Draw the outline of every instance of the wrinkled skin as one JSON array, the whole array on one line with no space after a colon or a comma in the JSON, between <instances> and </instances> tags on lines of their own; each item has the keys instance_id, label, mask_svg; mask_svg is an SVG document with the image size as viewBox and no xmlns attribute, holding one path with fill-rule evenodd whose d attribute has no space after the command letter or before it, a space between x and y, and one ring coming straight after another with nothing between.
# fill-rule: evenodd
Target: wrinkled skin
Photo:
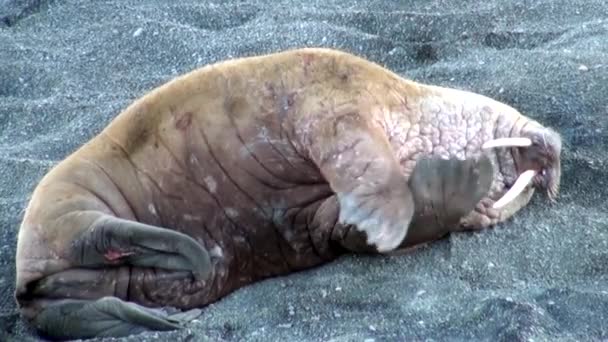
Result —
<instances>
[{"instance_id":1,"label":"wrinkled skin","mask_svg":"<svg viewBox=\"0 0 608 342\"><path fill-rule=\"evenodd\" d=\"M442 237L450 232L481 229L505 220L527 204L535 188L545 191L552 200L559 189L561 140L555 132L518 113L515 109L477 94L415 83L404 79L379 66L346 53L323 49L300 49L263 56L233 60L201 68L157 88L128 107L99 134L52 169L35 189L23 220L18 239L16 297L23 315L47 338L62 339L128 335L147 330L174 330L196 315L202 307L243 286L262 279L317 266L348 252L392 254ZM507 206L497 209L491 206L527 168L539 171L531 185ZM483 142L502 137L529 137L532 146L482 149Z\"/></svg>"}]
</instances>

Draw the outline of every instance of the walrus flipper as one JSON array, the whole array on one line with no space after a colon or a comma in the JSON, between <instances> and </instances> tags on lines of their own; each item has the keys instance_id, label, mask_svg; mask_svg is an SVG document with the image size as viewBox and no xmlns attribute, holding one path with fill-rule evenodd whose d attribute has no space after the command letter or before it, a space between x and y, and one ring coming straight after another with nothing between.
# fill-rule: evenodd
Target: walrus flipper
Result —
<instances>
[{"instance_id":1,"label":"walrus flipper","mask_svg":"<svg viewBox=\"0 0 608 342\"><path fill-rule=\"evenodd\" d=\"M493 178L493 167L489 158L484 154L477 158L471 158L460 160L455 158L445 159L438 157L421 157L417 162L408 182L413 195L416 209L406 237L401 248L439 239L451 231L457 230L461 219L475 209L478 202L489 192Z\"/></svg>"},{"instance_id":2,"label":"walrus flipper","mask_svg":"<svg viewBox=\"0 0 608 342\"><path fill-rule=\"evenodd\" d=\"M169 315L161 310L148 308L135 303L127 302L115 297L104 297L97 300L77 300L71 299L59 301L48 306L36 317L34 323L37 328L44 333L45 337L55 340L78 339L101 337L122 337L151 330L160 331L167 331L180 329L182 324L201 313L199 309L190 310L196 315L186 315L188 312L177 315Z\"/></svg>"},{"instance_id":3,"label":"walrus flipper","mask_svg":"<svg viewBox=\"0 0 608 342\"><path fill-rule=\"evenodd\" d=\"M170 273L155 272L154 283L159 284L164 281L193 277L197 280L204 279L212 272L209 254L203 246L190 237L179 232L107 215L98 217L71 245L70 256L72 267L63 271L49 275L32 283L24 297L30 299L41 298L38 306L42 309L33 319L35 324L42 333L53 339L64 339L125 336L149 330L162 331L180 329L180 323L193 319L192 312L181 312L171 315L160 309L153 309L123 300L129 297L128 291L132 281L130 269L165 269Z\"/></svg>"},{"instance_id":4,"label":"walrus flipper","mask_svg":"<svg viewBox=\"0 0 608 342\"><path fill-rule=\"evenodd\" d=\"M386 135L380 128L354 109L344 108L344 114L335 114L315 123L313 132L316 139L310 141L310 155L337 196L339 204L339 224L351 226L366 235L366 243L382 254L399 246L406 235L414 210L414 204L411 192Z\"/></svg>"},{"instance_id":5,"label":"walrus flipper","mask_svg":"<svg viewBox=\"0 0 608 342\"><path fill-rule=\"evenodd\" d=\"M92 228L85 232L73 245L73 259L77 260L77 266L92 267L108 265L127 265L159 268L178 271L190 271L197 280L205 279L209 275L211 268L210 255L204 247L192 238L180 232L110 216L104 216L94 222Z\"/></svg>"}]
</instances>

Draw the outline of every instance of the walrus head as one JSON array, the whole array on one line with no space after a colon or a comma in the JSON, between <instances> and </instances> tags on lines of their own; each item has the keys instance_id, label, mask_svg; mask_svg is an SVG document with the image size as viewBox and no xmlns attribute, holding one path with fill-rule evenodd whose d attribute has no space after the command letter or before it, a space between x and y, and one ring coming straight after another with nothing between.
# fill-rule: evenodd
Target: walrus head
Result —
<instances>
[{"instance_id":1,"label":"walrus head","mask_svg":"<svg viewBox=\"0 0 608 342\"><path fill-rule=\"evenodd\" d=\"M503 146L509 148L514 164L514 170L501 170L506 179L515 179L512 184L507 183L508 191L497 201L493 204L493 208L500 209L516 199L530 185L534 188L546 194L551 201L555 201L559 192L561 173L560 157L562 144L560 135L551 128L544 127L533 121L528 121L516 136L495 139L484 144L485 149L494 148Z\"/></svg>"}]
</instances>

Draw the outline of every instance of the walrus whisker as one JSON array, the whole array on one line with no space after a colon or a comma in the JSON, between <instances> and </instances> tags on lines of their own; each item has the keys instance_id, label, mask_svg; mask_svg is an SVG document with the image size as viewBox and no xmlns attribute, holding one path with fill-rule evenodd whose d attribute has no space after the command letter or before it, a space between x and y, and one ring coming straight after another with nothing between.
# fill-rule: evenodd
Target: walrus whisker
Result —
<instances>
[{"instance_id":1,"label":"walrus whisker","mask_svg":"<svg viewBox=\"0 0 608 342\"><path fill-rule=\"evenodd\" d=\"M559 185L560 184L554 183L549 187L548 192L549 199L553 202L556 202L556 198L559 192Z\"/></svg>"},{"instance_id":2,"label":"walrus whisker","mask_svg":"<svg viewBox=\"0 0 608 342\"><path fill-rule=\"evenodd\" d=\"M531 139L522 137L509 137L507 138L499 138L491 140L483 144L482 149L486 149L498 147L527 147L533 144L532 143Z\"/></svg>"},{"instance_id":3,"label":"walrus whisker","mask_svg":"<svg viewBox=\"0 0 608 342\"><path fill-rule=\"evenodd\" d=\"M493 208L497 209L504 206L516 198L525 188L532 180L538 171L532 170L527 170L519 176L514 184L504 196L494 203Z\"/></svg>"}]
</instances>

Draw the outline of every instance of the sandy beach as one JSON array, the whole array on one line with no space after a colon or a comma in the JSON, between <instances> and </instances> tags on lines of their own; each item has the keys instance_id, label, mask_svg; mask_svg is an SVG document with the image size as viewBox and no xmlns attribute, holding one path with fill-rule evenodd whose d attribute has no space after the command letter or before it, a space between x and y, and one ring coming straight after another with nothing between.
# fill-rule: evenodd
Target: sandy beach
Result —
<instances>
[{"instance_id":1,"label":"sandy beach","mask_svg":"<svg viewBox=\"0 0 608 342\"><path fill-rule=\"evenodd\" d=\"M199 341L207 338L214 341L389 341L401 340L458 341L596 341L608 339L608 75L608 3L602 0L454 1L433 0L369 1L324 0L144 1L128 0L88 1L0 0L0 340L37 340L18 315L13 297L15 274L15 249L19 223L32 190L46 171L102 129L119 112L140 95L178 75L215 61L306 46L333 47L361 55L413 80L474 91L502 101L563 134L561 195L553 205L539 195L512 220L478 233L455 234L409 254L393 258L347 256L325 266L249 286L204 309L202 315L184 330L133 336L120 341Z\"/></svg>"}]
</instances>

